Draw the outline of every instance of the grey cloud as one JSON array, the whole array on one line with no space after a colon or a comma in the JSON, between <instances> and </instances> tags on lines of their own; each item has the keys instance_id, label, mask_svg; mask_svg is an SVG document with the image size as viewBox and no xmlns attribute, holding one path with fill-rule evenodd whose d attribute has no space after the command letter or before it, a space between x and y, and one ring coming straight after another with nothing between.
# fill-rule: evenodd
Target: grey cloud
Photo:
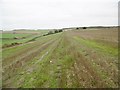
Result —
<instances>
[{"instance_id":1,"label":"grey cloud","mask_svg":"<svg viewBox=\"0 0 120 90\"><path fill-rule=\"evenodd\" d=\"M0 4L1 9L0 9L2 24L2 28L6 30L18 28L30 28L34 29L41 28L58 28L67 27L80 26L107 25L117 25L117 12L117 7L118 0L2 0Z\"/></svg>"}]
</instances>

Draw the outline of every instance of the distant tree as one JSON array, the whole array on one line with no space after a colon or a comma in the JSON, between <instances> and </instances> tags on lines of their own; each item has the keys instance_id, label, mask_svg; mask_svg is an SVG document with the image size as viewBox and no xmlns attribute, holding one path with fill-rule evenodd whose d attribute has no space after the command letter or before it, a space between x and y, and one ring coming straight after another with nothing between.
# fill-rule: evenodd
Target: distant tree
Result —
<instances>
[{"instance_id":1,"label":"distant tree","mask_svg":"<svg viewBox=\"0 0 120 90\"><path fill-rule=\"evenodd\" d=\"M60 31L56 30L53 32L57 33Z\"/></svg>"},{"instance_id":2,"label":"distant tree","mask_svg":"<svg viewBox=\"0 0 120 90\"><path fill-rule=\"evenodd\" d=\"M62 28L61 30L60 28L59 32L63 32Z\"/></svg>"},{"instance_id":3,"label":"distant tree","mask_svg":"<svg viewBox=\"0 0 120 90\"><path fill-rule=\"evenodd\" d=\"M88 29L85 27L83 27L83 29Z\"/></svg>"},{"instance_id":4,"label":"distant tree","mask_svg":"<svg viewBox=\"0 0 120 90\"><path fill-rule=\"evenodd\" d=\"M80 28L75 28L78 30Z\"/></svg>"}]
</instances>

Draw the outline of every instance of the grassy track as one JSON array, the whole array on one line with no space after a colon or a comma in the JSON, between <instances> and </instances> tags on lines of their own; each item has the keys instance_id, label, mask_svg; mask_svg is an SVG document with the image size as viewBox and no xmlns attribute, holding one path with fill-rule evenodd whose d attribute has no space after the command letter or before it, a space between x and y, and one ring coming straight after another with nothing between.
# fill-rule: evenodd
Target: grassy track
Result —
<instances>
[{"instance_id":1,"label":"grassy track","mask_svg":"<svg viewBox=\"0 0 120 90\"><path fill-rule=\"evenodd\" d=\"M99 42L95 40L91 40L83 38L84 37L80 35L81 31L77 31L77 35L75 31L67 31L65 32L51 35L42 37L41 38L37 38L36 41L15 47L3 49L3 87L20 87L18 88L26 87L37 88L41 87L60 88L74 88L81 87L79 88L102 87L111 87L113 88L118 87L118 67L117 69L118 61L117 57L118 55L117 49L116 47L108 46L105 43L104 45Z\"/></svg>"}]
</instances>

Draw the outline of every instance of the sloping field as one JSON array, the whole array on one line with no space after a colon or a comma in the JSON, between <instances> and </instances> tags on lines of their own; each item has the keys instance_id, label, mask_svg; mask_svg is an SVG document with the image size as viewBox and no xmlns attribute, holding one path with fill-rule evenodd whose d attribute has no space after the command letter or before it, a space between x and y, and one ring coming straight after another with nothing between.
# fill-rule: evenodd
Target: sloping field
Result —
<instances>
[{"instance_id":1,"label":"sloping field","mask_svg":"<svg viewBox=\"0 0 120 90\"><path fill-rule=\"evenodd\" d=\"M6 47L13 46L15 45L10 45L16 43L18 44L25 43L31 40L36 37L40 36L48 32L48 30L17 30L19 31L15 30L17 31L3 31L0 35L2 35L2 38L1 37L0 40L2 39L2 43L1 41L0 43L1 45L6 48Z\"/></svg>"},{"instance_id":2,"label":"sloping field","mask_svg":"<svg viewBox=\"0 0 120 90\"><path fill-rule=\"evenodd\" d=\"M85 31L81 30L77 30L65 31L61 33L45 36L38 38L34 41L33 42L24 44L19 46L8 48L3 49L3 88L7 87L28 88L39 88L43 87L50 88L90 88L94 87L103 88L111 87L112 88L117 88L118 86L118 48L117 29L112 29L106 30L102 29L104 30L87 30Z\"/></svg>"}]
</instances>

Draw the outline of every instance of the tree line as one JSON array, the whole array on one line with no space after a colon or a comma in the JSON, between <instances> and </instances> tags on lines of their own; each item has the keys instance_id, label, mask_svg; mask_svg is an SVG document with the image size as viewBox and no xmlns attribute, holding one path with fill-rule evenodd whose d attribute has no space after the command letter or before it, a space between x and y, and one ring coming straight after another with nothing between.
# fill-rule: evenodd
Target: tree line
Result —
<instances>
[{"instance_id":1,"label":"tree line","mask_svg":"<svg viewBox=\"0 0 120 90\"><path fill-rule=\"evenodd\" d=\"M59 30L49 31L48 33L43 35L44 36L54 34L59 33L64 31L61 29Z\"/></svg>"}]
</instances>

